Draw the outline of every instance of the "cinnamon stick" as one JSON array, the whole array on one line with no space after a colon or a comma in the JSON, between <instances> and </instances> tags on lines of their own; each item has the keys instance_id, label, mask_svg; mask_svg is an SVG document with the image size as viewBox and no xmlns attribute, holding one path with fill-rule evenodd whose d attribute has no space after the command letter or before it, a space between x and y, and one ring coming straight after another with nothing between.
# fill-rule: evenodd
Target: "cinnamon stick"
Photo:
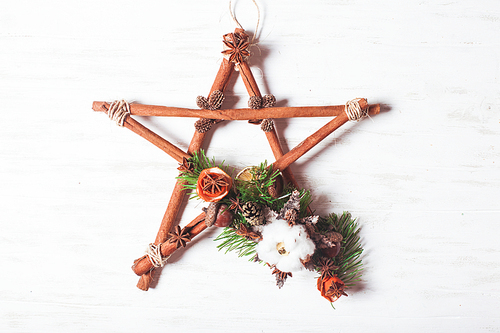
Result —
<instances>
[{"instance_id":1,"label":"cinnamon stick","mask_svg":"<svg viewBox=\"0 0 500 333\"><path fill-rule=\"evenodd\" d=\"M156 146L161 149L180 163L182 163L183 158L189 158L190 156L174 145L161 137L138 122L129 116L127 116L124 122L123 127L127 128L155 145ZM98 103L94 102L93 105L93 110L102 112L107 113L109 107L109 103L102 102Z\"/></svg>"},{"instance_id":2,"label":"cinnamon stick","mask_svg":"<svg viewBox=\"0 0 500 333\"><path fill-rule=\"evenodd\" d=\"M249 96L253 96L262 97L259 89L255 79L249 66L247 62L245 61L240 63L236 65L238 69L239 70L245 86L249 95Z\"/></svg>"},{"instance_id":3,"label":"cinnamon stick","mask_svg":"<svg viewBox=\"0 0 500 333\"><path fill-rule=\"evenodd\" d=\"M164 215L158 232L154 244L157 245L166 241L168 237L168 234L171 230L185 196L185 192L183 190L184 182L180 180L177 180L172 193L171 197ZM200 149L207 133L200 133L195 131L187 152L191 155L191 154ZM137 287L142 290L147 291L149 288L152 281L152 277L153 269L140 276Z\"/></svg>"},{"instance_id":4,"label":"cinnamon stick","mask_svg":"<svg viewBox=\"0 0 500 333\"><path fill-rule=\"evenodd\" d=\"M207 227L204 221L205 217L205 213L202 213L193 220L181 230L188 231L191 239L198 235L207 228ZM136 260L132 268L134 272L138 275L143 275L151 271L154 267L150 260L146 255L141 258ZM176 243L171 243L167 241L161 244L160 249L161 253L163 257L167 257L173 254L177 249Z\"/></svg>"},{"instance_id":5,"label":"cinnamon stick","mask_svg":"<svg viewBox=\"0 0 500 333\"><path fill-rule=\"evenodd\" d=\"M276 160L283 156L284 154L275 128L274 127L271 131L265 132L266 137L268 141L274 156ZM282 170L283 175L287 181L287 182L291 182L294 187L299 188L298 184L293 174L289 168L284 169L286 170Z\"/></svg>"},{"instance_id":6,"label":"cinnamon stick","mask_svg":"<svg viewBox=\"0 0 500 333\"><path fill-rule=\"evenodd\" d=\"M320 106L290 107L272 107L254 110L249 108L217 110L195 109L151 105L137 104L130 104L131 115L144 116L184 117L217 119L226 120L251 120L271 118L275 119L286 118L313 117L333 117L343 113L346 105ZM103 107L109 108L109 103L97 101L93 103L93 110L98 111L104 111ZM380 111L380 104L374 104L369 106L369 114L372 115Z\"/></svg>"},{"instance_id":7,"label":"cinnamon stick","mask_svg":"<svg viewBox=\"0 0 500 333\"><path fill-rule=\"evenodd\" d=\"M167 240L169 232L171 230L185 196L183 189L184 185L184 181L177 180L173 190L173 192L162 221L154 243L156 245L163 243ZM226 88L231 76L234 71L234 64L224 58L218 71L208 96L210 96L214 91L218 90L223 92ZM200 149L203 143L207 133L202 133L195 131L189 146L187 153L191 155ZM152 281L153 267L145 273L141 275L137 285L139 289L146 291L148 290Z\"/></svg>"},{"instance_id":8,"label":"cinnamon stick","mask_svg":"<svg viewBox=\"0 0 500 333\"><path fill-rule=\"evenodd\" d=\"M329 122L303 141L290 151L281 157L276 160L272 165L274 170L282 170L286 168L307 152L316 145L341 126L346 123L349 119L346 113L344 112ZM362 99L359 103L361 109L365 109L368 105L365 99ZM378 113L380 110L379 106L378 108L374 109L373 112Z\"/></svg>"},{"instance_id":9,"label":"cinnamon stick","mask_svg":"<svg viewBox=\"0 0 500 333\"><path fill-rule=\"evenodd\" d=\"M261 94L256 81L247 62L246 61L237 65L248 93L250 97L255 96L259 98L263 98ZM273 125L272 130L265 132L268 141L272 151L276 160L283 156L283 152L276 130ZM281 170L284 177L287 182L291 182L295 188L300 188L290 168L281 169ZM262 120L262 118L278 118L276 117L268 117L262 115L262 109L259 109L259 118L255 120L259 124ZM307 206L307 211L312 214L312 210ZM264 109L267 111L272 107L268 107ZM250 108L251 111L254 108Z\"/></svg>"},{"instance_id":10,"label":"cinnamon stick","mask_svg":"<svg viewBox=\"0 0 500 333\"><path fill-rule=\"evenodd\" d=\"M273 153L276 160L280 158L284 155L275 127L271 131L265 132L267 138ZM295 188L299 189L300 188L290 168L288 167L281 171L286 181L292 184ZM312 215L312 209L308 206L306 207L308 214Z\"/></svg>"},{"instance_id":11,"label":"cinnamon stick","mask_svg":"<svg viewBox=\"0 0 500 333\"><path fill-rule=\"evenodd\" d=\"M234 71L234 63L230 62L225 58L223 58L222 62L208 96L210 96L213 92L217 90L224 91L229 81L231 76Z\"/></svg>"}]
</instances>

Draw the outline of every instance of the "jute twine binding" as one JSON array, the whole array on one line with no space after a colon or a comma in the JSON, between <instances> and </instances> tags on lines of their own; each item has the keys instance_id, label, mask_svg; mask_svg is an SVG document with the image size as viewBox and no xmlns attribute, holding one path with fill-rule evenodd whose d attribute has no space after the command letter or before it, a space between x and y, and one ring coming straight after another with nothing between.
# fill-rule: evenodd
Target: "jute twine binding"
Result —
<instances>
[{"instance_id":1,"label":"jute twine binding","mask_svg":"<svg viewBox=\"0 0 500 333\"><path fill-rule=\"evenodd\" d=\"M163 267L167 261L168 257L163 257L161 253L161 244L156 245L152 243L150 244L149 244L146 250L146 254L154 267L156 268L159 267Z\"/></svg>"},{"instance_id":2,"label":"jute twine binding","mask_svg":"<svg viewBox=\"0 0 500 333\"><path fill-rule=\"evenodd\" d=\"M357 98L347 102L345 106L345 112L350 120L353 121L358 121L362 118L368 116L368 112L369 108L367 107L366 109L362 110L360 105L359 104L359 100L360 102L361 98Z\"/></svg>"},{"instance_id":3,"label":"jute twine binding","mask_svg":"<svg viewBox=\"0 0 500 333\"><path fill-rule=\"evenodd\" d=\"M257 22L254 34L253 35L252 40L250 43L250 45L255 45L254 42L256 38L260 22L260 10L258 5L255 0L252 0L255 6L256 6L258 18L257 17ZM229 3L229 11L232 18L238 27L244 30L240 23L238 21L233 13L232 5L232 1L230 0Z\"/></svg>"},{"instance_id":4,"label":"jute twine binding","mask_svg":"<svg viewBox=\"0 0 500 333\"><path fill-rule=\"evenodd\" d=\"M130 109L130 105L127 101L123 100L119 101L115 101L113 103L112 102L108 111L108 115L111 120L115 121L118 126L123 126L125 120L127 116L129 116L131 112Z\"/></svg>"}]
</instances>

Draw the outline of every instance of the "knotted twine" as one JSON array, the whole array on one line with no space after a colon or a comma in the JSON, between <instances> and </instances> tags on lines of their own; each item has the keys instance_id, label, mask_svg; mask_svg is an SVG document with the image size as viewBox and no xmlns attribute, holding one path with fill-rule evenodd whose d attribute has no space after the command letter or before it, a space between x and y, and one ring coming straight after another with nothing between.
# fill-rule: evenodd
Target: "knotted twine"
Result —
<instances>
[{"instance_id":1,"label":"knotted twine","mask_svg":"<svg viewBox=\"0 0 500 333\"><path fill-rule=\"evenodd\" d=\"M350 120L353 121L358 121L362 118L368 116L368 112L369 108L367 107L363 110L359 104L359 101L363 99L357 98L347 102L345 106L345 112Z\"/></svg>"},{"instance_id":2,"label":"knotted twine","mask_svg":"<svg viewBox=\"0 0 500 333\"><path fill-rule=\"evenodd\" d=\"M131 111L130 110L130 105L127 101L123 100L119 101L115 101L111 103L108 112L108 116L111 120L115 121L118 126L123 126L125 121L126 117L130 115Z\"/></svg>"},{"instance_id":3,"label":"knotted twine","mask_svg":"<svg viewBox=\"0 0 500 333\"><path fill-rule=\"evenodd\" d=\"M155 245L157 244L150 243L147 248L146 251L146 255L149 259L152 264L155 268L159 267L163 267L167 261L168 257L163 257L161 253L161 244Z\"/></svg>"}]
</instances>

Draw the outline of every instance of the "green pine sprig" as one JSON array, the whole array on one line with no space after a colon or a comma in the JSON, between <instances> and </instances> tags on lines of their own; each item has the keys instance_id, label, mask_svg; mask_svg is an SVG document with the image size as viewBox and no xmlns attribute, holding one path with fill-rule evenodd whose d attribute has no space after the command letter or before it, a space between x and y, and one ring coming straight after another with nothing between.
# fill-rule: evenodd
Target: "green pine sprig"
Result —
<instances>
[{"instance_id":1,"label":"green pine sprig","mask_svg":"<svg viewBox=\"0 0 500 333\"><path fill-rule=\"evenodd\" d=\"M249 261L253 261L256 255L255 246L256 248L257 243L242 236L236 234L236 229L227 227L213 240L222 242L216 247L220 251L224 249L226 254L231 251L235 251L238 255L238 257L243 257L250 256Z\"/></svg>"},{"instance_id":2,"label":"green pine sprig","mask_svg":"<svg viewBox=\"0 0 500 333\"><path fill-rule=\"evenodd\" d=\"M360 281L363 268L362 267L361 255L363 251L360 240L359 233L360 229L355 219L352 218L350 213L344 212L340 217L337 215L332 213L325 219L320 220L318 228L326 227L331 224L334 228L334 231L339 232L343 237L340 254L334 258L334 264L340 267L333 272L344 282L347 287L353 286L356 282Z\"/></svg>"},{"instance_id":3,"label":"green pine sprig","mask_svg":"<svg viewBox=\"0 0 500 333\"><path fill-rule=\"evenodd\" d=\"M243 202L251 201L263 205L269 206L277 200L268 193L268 188L275 182L277 177L281 174L278 170L273 172L271 168L267 165L267 161L266 161L257 166L249 170L253 178L249 181L237 180L235 181L236 191Z\"/></svg>"},{"instance_id":4,"label":"green pine sprig","mask_svg":"<svg viewBox=\"0 0 500 333\"><path fill-rule=\"evenodd\" d=\"M363 251L360 240L359 233L360 229L358 225L348 212L344 212L341 216L332 213L327 218L320 218L316 226L316 231L322 233L326 232L332 229L343 236L340 254L333 259L335 265L340 267L333 272L345 283L346 287L352 286L361 279L362 269L361 255ZM274 172L265 162L249 170L253 176L250 181L235 180L233 188L227 196L219 202L231 206L230 199L238 198L243 203L249 201L270 207L274 211L279 212L288 200L292 192L297 189L290 187L285 187L282 195L278 198L274 198L268 193L268 189L280 174L279 170ZM240 257L250 257L250 261L256 259L256 242L239 235L235 232L242 223L249 226L242 214L235 211L233 223L224 229L220 235L214 239L221 242L217 247L219 251L223 250L227 253L234 250ZM195 190L200 173L205 169L215 167L223 169L226 173L231 174L224 163L217 164L214 158L211 160L206 156L204 150L199 150L188 160L194 167L194 171L184 171L177 177L185 182L184 189L192 190L190 198L198 197ZM299 191L301 196L299 217L307 216L307 208L312 200L310 191L303 189Z\"/></svg>"}]
</instances>

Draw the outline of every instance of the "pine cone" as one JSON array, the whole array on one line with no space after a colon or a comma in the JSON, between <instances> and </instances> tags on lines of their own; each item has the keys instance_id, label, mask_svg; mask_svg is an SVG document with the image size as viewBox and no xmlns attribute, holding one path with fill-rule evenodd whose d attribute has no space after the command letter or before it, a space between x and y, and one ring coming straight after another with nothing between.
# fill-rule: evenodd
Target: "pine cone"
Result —
<instances>
[{"instance_id":1,"label":"pine cone","mask_svg":"<svg viewBox=\"0 0 500 333\"><path fill-rule=\"evenodd\" d=\"M196 101L197 106L201 109L209 109L210 107L207 99L203 96L197 96Z\"/></svg>"},{"instance_id":2,"label":"pine cone","mask_svg":"<svg viewBox=\"0 0 500 333\"><path fill-rule=\"evenodd\" d=\"M261 129L265 132L270 132L272 131L274 127L274 123L272 119L264 119L261 124Z\"/></svg>"},{"instance_id":3,"label":"pine cone","mask_svg":"<svg viewBox=\"0 0 500 333\"><path fill-rule=\"evenodd\" d=\"M274 95L270 94L266 94L268 95L263 96L262 102L262 106L266 108L269 107L274 107L276 103L276 99Z\"/></svg>"},{"instance_id":4,"label":"pine cone","mask_svg":"<svg viewBox=\"0 0 500 333\"><path fill-rule=\"evenodd\" d=\"M208 132L211 128L212 126L215 122L214 120L205 118L201 118L195 122L195 128L197 132L202 133Z\"/></svg>"},{"instance_id":5,"label":"pine cone","mask_svg":"<svg viewBox=\"0 0 500 333\"><path fill-rule=\"evenodd\" d=\"M245 218L248 223L254 226L260 225L264 223L264 215L261 206L253 202L250 201L245 203L242 207L242 214Z\"/></svg>"},{"instance_id":6,"label":"pine cone","mask_svg":"<svg viewBox=\"0 0 500 333\"><path fill-rule=\"evenodd\" d=\"M248 104L249 108L254 109L260 109L262 104L262 98L258 96L251 96L249 99Z\"/></svg>"},{"instance_id":7,"label":"pine cone","mask_svg":"<svg viewBox=\"0 0 500 333\"><path fill-rule=\"evenodd\" d=\"M225 97L224 96L223 92L219 90L214 90L209 97L208 101L209 109L212 110L216 110L220 108L221 107Z\"/></svg>"}]
</instances>

